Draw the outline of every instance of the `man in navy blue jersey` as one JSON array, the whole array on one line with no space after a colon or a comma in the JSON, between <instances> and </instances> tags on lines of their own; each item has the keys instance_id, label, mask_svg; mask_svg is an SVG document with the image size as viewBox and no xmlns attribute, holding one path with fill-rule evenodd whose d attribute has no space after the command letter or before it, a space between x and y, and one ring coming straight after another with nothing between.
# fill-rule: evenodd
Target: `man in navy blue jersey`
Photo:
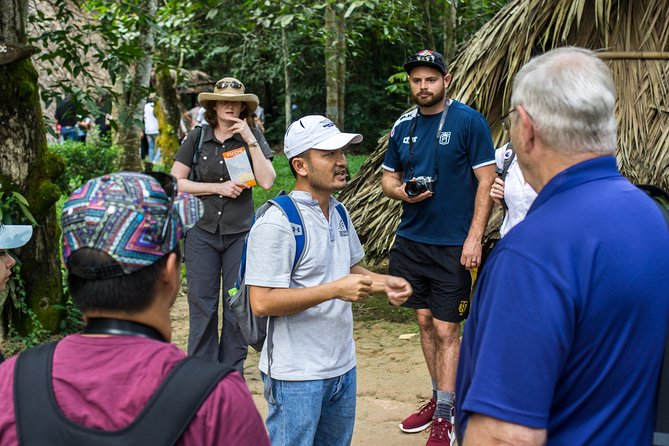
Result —
<instances>
[{"instance_id":1,"label":"man in navy blue jersey","mask_svg":"<svg viewBox=\"0 0 669 446\"><path fill-rule=\"evenodd\" d=\"M494 149L488 125L481 114L464 104L447 97L445 93L452 79L442 55L431 50L424 50L410 57L403 66L409 75L412 98L418 107L401 116L394 124L383 165L382 188L387 197L403 201L403 214L390 255L390 274L407 278L415 291L404 306L414 309L420 329L421 344L433 385L432 399L400 424L400 430L409 433L419 432L433 424L427 445L452 444L454 438L451 414L455 395L455 380L460 344L459 336L460 324L468 315L471 280L469 269L479 267L482 253L482 237L493 205L488 193L495 177Z\"/></svg>"}]
</instances>

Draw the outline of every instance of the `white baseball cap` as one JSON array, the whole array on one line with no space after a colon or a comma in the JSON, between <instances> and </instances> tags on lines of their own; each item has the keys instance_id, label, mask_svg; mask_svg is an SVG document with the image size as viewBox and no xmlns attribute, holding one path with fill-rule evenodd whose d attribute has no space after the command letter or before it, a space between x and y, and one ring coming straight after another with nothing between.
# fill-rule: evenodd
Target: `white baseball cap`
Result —
<instances>
[{"instance_id":1,"label":"white baseball cap","mask_svg":"<svg viewBox=\"0 0 669 446\"><path fill-rule=\"evenodd\" d=\"M292 123L287 130L284 140L284 152L287 158L290 159L310 149L327 150L335 150L340 149L352 143L355 144L360 143L363 139L362 134L344 133L340 132L339 130L331 120L321 115L310 115L302 118Z\"/></svg>"},{"instance_id":2,"label":"white baseball cap","mask_svg":"<svg viewBox=\"0 0 669 446\"><path fill-rule=\"evenodd\" d=\"M13 249L18 248L26 244L31 238L33 231L32 225L6 225L0 224L0 249Z\"/></svg>"}]
</instances>

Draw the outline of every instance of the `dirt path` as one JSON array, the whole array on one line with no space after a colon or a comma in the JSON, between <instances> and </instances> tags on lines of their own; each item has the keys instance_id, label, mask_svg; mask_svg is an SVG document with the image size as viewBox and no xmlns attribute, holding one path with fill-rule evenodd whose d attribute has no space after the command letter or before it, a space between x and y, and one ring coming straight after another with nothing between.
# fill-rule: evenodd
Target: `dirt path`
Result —
<instances>
[{"instance_id":1,"label":"dirt path","mask_svg":"<svg viewBox=\"0 0 669 446\"><path fill-rule=\"evenodd\" d=\"M423 446L427 440L429 433L403 434L397 426L402 419L413 411L429 397L430 381L423 359L417 334L409 339L400 339L399 335L417 333L416 324L384 322L356 322L354 330L357 354L358 395L356 424L353 439L353 445L412 446ZM263 419L267 413L266 402L262 395L262 385L257 367L258 353L250 349L248 358L245 365L245 374L250 390ZM187 341L188 321L188 308L186 298L182 293L177 300L172 316L174 332L173 341L185 349Z\"/></svg>"}]
</instances>

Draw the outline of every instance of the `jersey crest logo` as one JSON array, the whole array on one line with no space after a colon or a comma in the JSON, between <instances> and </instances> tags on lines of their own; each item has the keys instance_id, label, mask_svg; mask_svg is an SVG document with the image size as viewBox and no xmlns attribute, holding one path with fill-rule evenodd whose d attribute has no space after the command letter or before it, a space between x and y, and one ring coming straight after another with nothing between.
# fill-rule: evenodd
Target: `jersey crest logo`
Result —
<instances>
[{"instance_id":1,"label":"jersey crest logo","mask_svg":"<svg viewBox=\"0 0 669 446\"><path fill-rule=\"evenodd\" d=\"M291 229L293 233L295 236L299 236L302 235L303 231L303 229L301 225L295 224L291 224Z\"/></svg>"},{"instance_id":2,"label":"jersey crest logo","mask_svg":"<svg viewBox=\"0 0 669 446\"><path fill-rule=\"evenodd\" d=\"M442 145L448 145L450 141L451 136L451 132L442 132L439 139L439 144Z\"/></svg>"}]
</instances>

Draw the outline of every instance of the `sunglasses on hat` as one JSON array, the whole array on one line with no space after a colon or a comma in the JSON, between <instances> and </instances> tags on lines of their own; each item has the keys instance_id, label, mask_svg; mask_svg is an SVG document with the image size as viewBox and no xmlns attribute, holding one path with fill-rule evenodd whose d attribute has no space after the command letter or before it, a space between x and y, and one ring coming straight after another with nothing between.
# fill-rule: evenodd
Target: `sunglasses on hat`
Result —
<instances>
[{"instance_id":1,"label":"sunglasses on hat","mask_svg":"<svg viewBox=\"0 0 669 446\"><path fill-rule=\"evenodd\" d=\"M229 87L236 89L241 89L245 86L240 82L235 80L230 81L228 80L220 80L215 85L217 89L223 89Z\"/></svg>"}]
</instances>

